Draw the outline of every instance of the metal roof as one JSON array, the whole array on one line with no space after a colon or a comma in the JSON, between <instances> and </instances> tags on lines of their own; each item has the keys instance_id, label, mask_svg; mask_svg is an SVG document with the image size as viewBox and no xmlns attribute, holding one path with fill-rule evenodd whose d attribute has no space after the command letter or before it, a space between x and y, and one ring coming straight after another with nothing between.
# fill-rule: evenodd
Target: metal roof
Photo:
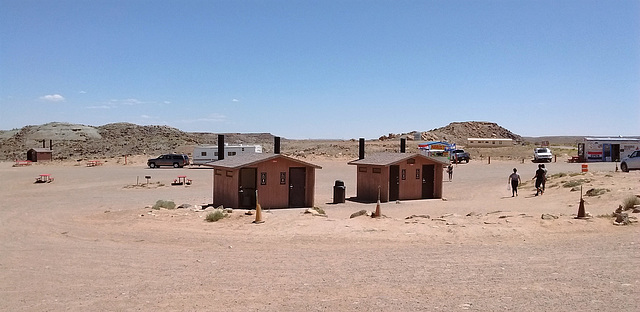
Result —
<instances>
[{"instance_id":1,"label":"metal roof","mask_svg":"<svg viewBox=\"0 0 640 312\"><path fill-rule=\"evenodd\" d=\"M587 141L633 141L635 142L640 141L640 139L636 138L626 137L585 137L584 140Z\"/></svg>"},{"instance_id":2,"label":"metal roof","mask_svg":"<svg viewBox=\"0 0 640 312\"><path fill-rule=\"evenodd\" d=\"M278 158L283 158L302 164L302 165L312 167L317 169L321 169L323 167L280 154L254 153L250 153L248 154L243 154L232 156L225 157L225 159L206 163L204 165L216 168L237 169L244 167L250 166L259 163L264 162Z\"/></svg>"},{"instance_id":3,"label":"metal roof","mask_svg":"<svg viewBox=\"0 0 640 312\"><path fill-rule=\"evenodd\" d=\"M33 150L39 153L50 153L53 151L49 148L32 148L29 150Z\"/></svg>"},{"instance_id":4,"label":"metal roof","mask_svg":"<svg viewBox=\"0 0 640 312\"><path fill-rule=\"evenodd\" d=\"M467 138L467 140L477 140L494 141L513 141L513 139L509 138Z\"/></svg>"},{"instance_id":5,"label":"metal roof","mask_svg":"<svg viewBox=\"0 0 640 312\"><path fill-rule=\"evenodd\" d=\"M415 157L420 158L427 159L436 163L447 164L447 163L432 157L426 156L421 154L407 153L376 153L367 156L366 155L364 159L360 159L349 162L348 164L353 165L368 165L389 166L406 160Z\"/></svg>"}]
</instances>

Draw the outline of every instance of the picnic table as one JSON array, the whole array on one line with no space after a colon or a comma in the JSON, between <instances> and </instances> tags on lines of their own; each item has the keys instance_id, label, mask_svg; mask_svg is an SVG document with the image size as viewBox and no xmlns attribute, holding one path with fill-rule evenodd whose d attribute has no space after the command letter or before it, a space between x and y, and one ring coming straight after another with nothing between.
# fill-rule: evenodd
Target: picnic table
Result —
<instances>
[{"instance_id":1,"label":"picnic table","mask_svg":"<svg viewBox=\"0 0 640 312\"><path fill-rule=\"evenodd\" d=\"M574 163L578 162L580 161L580 157L578 156L573 156L567 160L569 161L567 162Z\"/></svg>"},{"instance_id":2,"label":"picnic table","mask_svg":"<svg viewBox=\"0 0 640 312\"><path fill-rule=\"evenodd\" d=\"M192 180L187 178L185 175L180 175L173 181L172 185L190 185L192 182Z\"/></svg>"},{"instance_id":3,"label":"picnic table","mask_svg":"<svg viewBox=\"0 0 640 312\"><path fill-rule=\"evenodd\" d=\"M54 178L49 174L40 174L38 178L37 176L35 183L48 183L53 182Z\"/></svg>"},{"instance_id":4,"label":"picnic table","mask_svg":"<svg viewBox=\"0 0 640 312\"><path fill-rule=\"evenodd\" d=\"M16 160L15 164L13 165L16 166L28 166L32 164L32 161L30 160Z\"/></svg>"},{"instance_id":5,"label":"picnic table","mask_svg":"<svg viewBox=\"0 0 640 312\"><path fill-rule=\"evenodd\" d=\"M86 165L88 166L86 167L91 167L98 166L104 164L99 160L89 160Z\"/></svg>"}]
</instances>

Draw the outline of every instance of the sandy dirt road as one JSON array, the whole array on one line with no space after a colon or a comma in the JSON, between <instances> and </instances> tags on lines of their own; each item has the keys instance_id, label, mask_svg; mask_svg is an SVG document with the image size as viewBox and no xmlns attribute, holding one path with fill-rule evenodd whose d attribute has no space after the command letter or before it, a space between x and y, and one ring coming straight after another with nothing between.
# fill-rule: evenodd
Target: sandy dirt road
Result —
<instances>
[{"instance_id":1,"label":"sandy dirt road","mask_svg":"<svg viewBox=\"0 0 640 312\"><path fill-rule=\"evenodd\" d=\"M543 196L535 197L531 180L523 186L519 197L511 198L506 179L515 166L527 181L533 176L537 164L514 162L478 162L457 165L452 182L444 182L444 200L420 200L381 204L385 218L348 217L360 209L375 210L375 205L348 201L344 204L331 205L334 180L345 180L348 197L355 196L355 167L346 165L347 160L317 159L309 161L324 167L317 172L316 205L327 212L327 217L314 217L299 209L265 210L265 223L256 226L240 209L233 212L230 217L214 223L204 222L205 212L190 209L154 210L147 208L160 198L180 203L199 204L211 202L212 172L208 169L147 169L142 162L122 166L113 162L89 168L82 164L62 163L16 168L0 162L0 310L7 311L458 311L637 311L640 307L640 225L613 226L611 218L601 217L611 213L626 197L640 193L640 172L616 173L612 164L589 164L590 173L551 179ZM574 220L580 195L561 184L579 178L587 179L583 189L600 188L610 190L601 196L586 198L588 211L595 217L588 220ZM548 163L549 173L580 173L580 164ZM186 175L195 182L190 186L169 186L178 175ZM56 178L52 184L33 184L39 173L49 173ZM133 187L150 174L153 187ZM556 220L541 220L542 212L556 215Z\"/></svg>"}]
</instances>

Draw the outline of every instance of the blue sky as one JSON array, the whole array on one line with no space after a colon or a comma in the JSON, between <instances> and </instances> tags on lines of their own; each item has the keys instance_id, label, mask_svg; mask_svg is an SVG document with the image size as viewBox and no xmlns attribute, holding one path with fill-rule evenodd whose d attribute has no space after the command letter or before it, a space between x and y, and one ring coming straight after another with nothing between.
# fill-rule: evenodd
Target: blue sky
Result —
<instances>
[{"instance_id":1,"label":"blue sky","mask_svg":"<svg viewBox=\"0 0 640 312\"><path fill-rule=\"evenodd\" d=\"M128 122L144 125L168 125L185 131L226 132L268 132L291 139L352 138L375 138L390 133L431 130L456 121L491 121L523 136L570 135L640 135L640 1L540 0L465 1L247 0L217 1L67 0L0 0L0 130L57 121L97 126L117 122Z\"/></svg>"}]
</instances>

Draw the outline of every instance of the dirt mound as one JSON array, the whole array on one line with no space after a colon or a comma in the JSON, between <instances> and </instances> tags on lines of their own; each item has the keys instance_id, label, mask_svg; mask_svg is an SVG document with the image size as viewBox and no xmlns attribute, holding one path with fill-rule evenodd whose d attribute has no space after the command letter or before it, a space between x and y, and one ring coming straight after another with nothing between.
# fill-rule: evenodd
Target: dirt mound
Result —
<instances>
[{"instance_id":1,"label":"dirt mound","mask_svg":"<svg viewBox=\"0 0 640 312\"><path fill-rule=\"evenodd\" d=\"M413 132L402 134L392 134L380 137L380 141L402 137L406 137L411 140L415 139L417 133L422 141L445 141L465 145L468 138L510 138L517 142L522 142L523 138L517 135L493 122L482 122L472 121L470 122L453 122L444 127L433 129L426 132Z\"/></svg>"}]
</instances>

